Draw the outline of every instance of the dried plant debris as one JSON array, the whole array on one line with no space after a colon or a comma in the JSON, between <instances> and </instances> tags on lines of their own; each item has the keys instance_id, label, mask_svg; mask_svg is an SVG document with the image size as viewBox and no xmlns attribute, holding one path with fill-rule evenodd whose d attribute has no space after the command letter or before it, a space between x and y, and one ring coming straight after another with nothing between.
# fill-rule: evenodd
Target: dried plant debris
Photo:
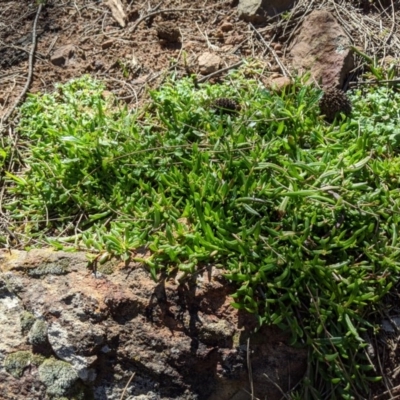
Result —
<instances>
[{"instance_id":1,"label":"dried plant debris","mask_svg":"<svg viewBox=\"0 0 400 400\"><path fill-rule=\"evenodd\" d=\"M217 98L212 104L212 108L223 114L232 114L240 111L241 107L239 103L236 100L228 98Z\"/></svg>"},{"instance_id":2,"label":"dried plant debris","mask_svg":"<svg viewBox=\"0 0 400 400\"><path fill-rule=\"evenodd\" d=\"M332 122L339 113L345 114L347 116L351 113L352 109L351 103L345 92L336 88L332 87L325 90L323 95L319 103L321 114L323 114L328 122Z\"/></svg>"}]
</instances>

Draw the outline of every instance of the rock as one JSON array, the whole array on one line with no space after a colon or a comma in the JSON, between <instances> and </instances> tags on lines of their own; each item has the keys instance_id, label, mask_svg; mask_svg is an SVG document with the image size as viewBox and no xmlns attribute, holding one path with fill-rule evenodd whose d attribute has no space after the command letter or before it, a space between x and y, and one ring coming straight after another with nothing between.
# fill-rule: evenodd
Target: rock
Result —
<instances>
[{"instance_id":1,"label":"rock","mask_svg":"<svg viewBox=\"0 0 400 400\"><path fill-rule=\"evenodd\" d=\"M281 92L287 87L291 85L292 83L291 79L288 77L283 76L280 76L276 77L272 77L265 83L268 88L277 92Z\"/></svg>"},{"instance_id":2,"label":"rock","mask_svg":"<svg viewBox=\"0 0 400 400\"><path fill-rule=\"evenodd\" d=\"M292 348L288 344L288 337L277 328L263 327L257 334L253 333L258 321L254 316L230 307L234 287L222 279L221 270L210 269L197 276L196 280L182 278L181 283L174 279L156 282L152 280L149 272L139 264L126 265L113 259L100 266L111 273L97 278L87 267L88 263L84 253L57 252L46 249L29 251L0 251L0 389L4 397L10 400L56 398L92 398L96 400L119 400L129 379L135 374L125 393L127 399L181 400L221 400L240 399L245 390L249 391L247 364L247 340L250 339L251 356L255 397L273 399L281 399L281 392L267 381L264 375L273 376L285 392L303 376L306 367L307 351Z\"/></svg>"},{"instance_id":3,"label":"rock","mask_svg":"<svg viewBox=\"0 0 400 400\"><path fill-rule=\"evenodd\" d=\"M199 43L196 41L190 41L190 40L186 42L185 41L184 46L185 50L193 50L199 47Z\"/></svg>"},{"instance_id":4,"label":"rock","mask_svg":"<svg viewBox=\"0 0 400 400\"><path fill-rule=\"evenodd\" d=\"M325 87L334 87L341 88L346 77L354 67L354 60L352 50L348 47L351 45L351 41L330 12L323 10L315 10L305 18L303 24L299 33L290 49L290 55L293 68L300 72L311 71L312 78Z\"/></svg>"},{"instance_id":5,"label":"rock","mask_svg":"<svg viewBox=\"0 0 400 400\"><path fill-rule=\"evenodd\" d=\"M101 44L102 49L104 50L110 48L114 43L114 39L110 39L105 41Z\"/></svg>"},{"instance_id":6,"label":"rock","mask_svg":"<svg viewBox=\"0 0 400 400\"><path fill-rule=\"evenodd\" d=\"M240 18L248 22L257 23L263 23L267 21L268 17L274 16L287 10L291 8L294 4L296 0L239 0L238 9L238 13Z\"/></svg>"},{"instance_id":7,"label":"rock","mask_svg":"<svg viewBox=\"0 0 400 400\"><path fill-rule=\"evenodd\" d=\"M73 368L79 377L85 382L94 380L96 376L95 371L89 368L97 359L97 356L85 357L80 354L91 354L91 348L94 344L100 346L103 342L105 335L104 329L96 325L94 326L79 323L79 321L72 321L69 325L70 329L63 327L59 322L53 322L50 326L48 331L49 341L54 352L60 359L69 363ZM76 330L71 332L69 329ZM77 338L81 341L76 342Z\"/></svg>"},{"instance_id":8,"label":"rock","mask_svg":"<svg viewBox=\"0 0 400 400\"><path fill-rule=\"evenodd\" d=\"M70 58L72 58L75 52L75 46L73 45L67 45L57 48L51 57L51 61L53 65L59 66L63 66L67 63Z\"/></svg>"},{"instance_id":9,"label":"rock","mask_svg":"<svg viewBox=\"0 0 400 400\"><path fill-rule=\"evenodd\" d=\"M270 69L270 72L277 73L282 72L281 67L277 64L273 64Z\"/></svg>"},{"instance_id":10,"label":"rock","mask_svg":"<svg viewBox=\"0 0 400 400\"><path fill-rule=\"evenodd\" d=\"M45 398L45 386L37 379L37 368L43 360L43 358L32 353L30 347L26 343L26 335L34 323L35 317L30 313L29 317L23 307L22 303L17 296L8 290L7 286L18 287L18 283L14 281L14 276L3 271L0 278L0 385L1 397L8 400L31 399L38 399Z\"/></svg>"},{"instance_id":11,"label":"rock","mask_svg":"<svg viewBox=\"0 0 400 400\"><path fill-rule=\"evenodd\" d=\"M220 30L223 32L228 32L232 30L234 26L232 23L225 21L227 22L222 23L220 27Z\"/></svg>"},{"instance_id":12,"label":"rock","mask_svg":"<svg viewBox=\"0 0 400 400\"><path fill-rule=\"evenodd\" d=\"M200 73L203 74L209 74L218 70L221 62L221 58L217 55L213 53L208 52L204 52L198 59L198 64L200 69Z\"/></svg>"},{"instance_id":13,"label":"rock","mask_svg":"<svg viewBox=\"0 0 400 400\"><path fill-rule=\"evenodd\" d=\"M235 33L231 33L230 35L226 37L225 42L226 45L236 45L240 44L243 40L243 35L239 35Z\"/></svg>"}]
</instances>

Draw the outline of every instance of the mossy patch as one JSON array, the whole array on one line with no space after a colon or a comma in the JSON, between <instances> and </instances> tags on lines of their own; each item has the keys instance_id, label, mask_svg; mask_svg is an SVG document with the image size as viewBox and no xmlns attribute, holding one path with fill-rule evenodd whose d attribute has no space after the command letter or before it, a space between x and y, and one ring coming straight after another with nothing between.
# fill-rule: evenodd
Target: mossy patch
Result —
<instances>
[{"instance_id":1,"label":"mossy patch","mask_svg":"<svg viewBox=\"0 0 400 400\"><path fill-rule=\"evenodd\" d=\"M34 365L38 366L44 361L44 357L34 354L29 351L20 351L9 354L5 359L4 364L5 369L8 373L16 378L20 378L23 374L26 367L30 365Z\"/></svg>"}]
</instances>

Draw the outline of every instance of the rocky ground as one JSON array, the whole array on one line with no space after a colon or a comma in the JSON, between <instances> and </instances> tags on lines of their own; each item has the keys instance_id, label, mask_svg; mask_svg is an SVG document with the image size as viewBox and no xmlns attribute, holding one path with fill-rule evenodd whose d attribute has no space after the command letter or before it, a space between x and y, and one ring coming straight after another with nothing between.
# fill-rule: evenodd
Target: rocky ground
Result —
<instances>
[{"instance_id":1,"label":"rocky ground","mask_svg":"<svg viewBox=\"0 0 400 400\"><path fill-rule=\"evenodd\" d=\"M116 0L105 2L83 0L58 2L49 0L39 8L37 1L18 2L11 0L5 0L1 2L0 17L0 118L5 123L17 101L23 98L26 90L32 92L53 90L55 84L88 73L105 82L110 90L131 107L135 107L143 98L145 86L158 86L167 74L173 73L179 76L196 73L204 80L216 80L222 77L222 73L206 78L213 71L234 67L246 57L261 60L265 66L265 76L285 76L289 65L288 50L305 17L314 9L325 9L332 12L355 44L365 51L382 57L398 52L399 42L395 34L394 15L389 7L383 10L372 2L357 1L273 1L267 14L246 8L246 1L228 0L207 0L197 3L182 0L148 1L125 1L120 12L116 11ZM284 18L272 17L274 10L282 11L286 9L293 11ZM32 43L36 46L33 52Z\"/></svg>"},{"instance_id":2,"label":"rocky ground","mask_svg":"<svg viewBox=\"0 0 400 400\"><path fill-rule=\"evenodd\" d=\"M200 291L193 293L190 284L177 289L171 282L156 285L139 269L118 271L116 275L105 275L98 279L86 268L84 256L47 253L30 255L3 250L1 258L0 302L2 321L0 356L0 386L9 399L43 399L52 390L57 395L74 387L79 395L91 386L96 399L119 399L125 395L131 399L248 399L249 381L255 382L257 396L268 393L270 399L279 398L295 384L305 367L305 354L288 347L285 337L275 331L263 331L269 342L254 338L252 362L254 376L249 380L246 355L248 332L255 322L226 307L231 301L229 288L219 282L217 277L201 277ZM245 1L205 0L197 3L183 0L147 1L123 1L120 9L116 1L101 2L93 0L60 1L50 0L40 6L36 1L17 1L3 0L0 9L0 125L12 136L17 113L12 113L28 92L52 91L56 84L87 73L105 82L109 90L133 109L146 100L146 87L156 87L170 74L180 76L197 73L198 81L218 82L229 69L235 68L245 59L255 59L264 66L264 74L258 78L266 84L286 84L292 73L306 66L296 63L294 45L300 41L302 24L311 12L320 9L329 11L352 44L367 54L376 56L377 66L399 58L398 12L393 1L277 1L275 6L289 9L283 18L274 16L274 9L252 12L241 7ZM376 388L375 399L395 398L400 381L397 369L399 357L397 328L393 328L394 314L386 320L388 336L373 344L379 359L376 366L384 377L384 384ZM349 52L346 48L340 59L340 70L336 70L333 85L346 88L366 83L359 73L366 72L363 60L352 55L352 63L348 63ZM72 372L63 364L49 365L34 357L30 351L39 349L42 354L66 361L75 368ZM64 372L66 381L60 382L52 374L55 367ZM397 291L386 300L392 305L398 301ZM323 82L328 76L325 69L315 79ZM74 385L79 379L87 386L77 390Z\"/></svg>"},{"instance_id":3,"label":"rocky ground","mask_svg":"<svg viewBox=\"0 0 400 400\"><path fill-rule=\"evenodd\" d=\"M8 400L45 399L47 395L63 394L72 399L90 399L92 394L96 400L122 399L124 391L128 399L155 400L181 399L186 400L211 400L248 399L250 391L247 357L251 359L254 394L260 398L278 399L303 376L306 364L307 351L288 346L288 337L276 328L264 328L256 334L250 334L256 325L256 319L248 313L240 312L230 306L232 289L223 279L220 270L210 269L199 275L196 282L188 281L180 285L172 279L155 283L146 270L135 264L127 265L110 262L100 267L95 276L88 269L85 254L37 250L29 252L0 252L0 261L4 273L0 275L0 313L1 317L0 338L0 391ZM38 354L49 357L45 366L51 371L61 369L50 377L43 372L43 361ZM248 345L252 352L246 357ZM69 363L60 365L58 359Z\"/></svg>"}]
</instances>

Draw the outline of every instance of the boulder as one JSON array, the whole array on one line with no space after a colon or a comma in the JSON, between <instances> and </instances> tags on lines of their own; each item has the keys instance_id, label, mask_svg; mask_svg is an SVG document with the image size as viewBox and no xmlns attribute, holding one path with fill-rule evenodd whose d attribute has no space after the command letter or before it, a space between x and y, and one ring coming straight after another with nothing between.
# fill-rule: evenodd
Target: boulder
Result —
<instances>
[{"instance_id":1,"label":"boulder","mask_svg":"<svg viewBox=\"0 0 400 400\"><path fill-rule=\"evenodd\" d=\"M354 67L354 62L353 51L349 48L351 42L341 26L330 12L325 10L315 10L305 18L299 33L290 48L291 63L294 69L300 72L310 71L313 79L324 87L333 87L342 88L345 80L347 76Z\"/></svg>"},{"instance_id":2,"label":"boulder","mask_svg":"<svg viewBox=\"0 0 400 400\"><path fill-rule=\"evenodd\" d=\"M84 253L68 253L43 250L0 252L0 389L4 398L11 400L53 398L92 398L96 400L119 400L125 388L125 398L164 400L214 400L249 399L249 386L247 366L248 339L255 395L259 398L280 399L282 392L263 375L267 374L285 392L302 378L306 367L307 352L303 349L294 349L288 345L288 337L275 327L265 327L255 334L256 317L230 307L234 288L223 278L220 270L210 268L191 279L164 279L154 282L146 268L136 263L126 264L111 260L99 266L95 273L88 268L88 261Z\"/></svg>"},{"instance_id":3,"label":"boulder","mask_svg":"<svg viewBox=\"0 0 400 400\"><path fill-rule=\"evenodd\" d=\"M274 16L287 10L291 8L294 4L296 0L239 0L238 9L238 13L240 18L248 22L257 23L261 23L266 22L268 17Z\"/></svg>"}]
</instances>

